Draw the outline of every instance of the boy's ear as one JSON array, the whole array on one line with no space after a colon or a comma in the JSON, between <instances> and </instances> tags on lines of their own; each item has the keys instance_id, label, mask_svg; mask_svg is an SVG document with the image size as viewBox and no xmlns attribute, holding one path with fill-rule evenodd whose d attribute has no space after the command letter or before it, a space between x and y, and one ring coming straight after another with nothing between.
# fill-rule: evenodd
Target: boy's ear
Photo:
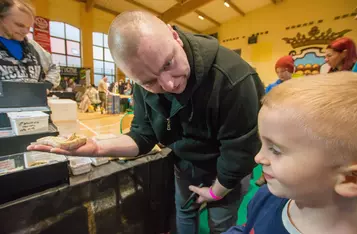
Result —
<instances>
[{"instance_id":1,"label":"boy's ear","mask_svg":"<svg viewBox=\"0 0 357 234\"><path fill-rule=\"evenodd\" d=\"M338 177L337 182L335 186L335 192L344 197L353 198L357 198L357 163L346 168Z\"/></svg>"}]
</instances>

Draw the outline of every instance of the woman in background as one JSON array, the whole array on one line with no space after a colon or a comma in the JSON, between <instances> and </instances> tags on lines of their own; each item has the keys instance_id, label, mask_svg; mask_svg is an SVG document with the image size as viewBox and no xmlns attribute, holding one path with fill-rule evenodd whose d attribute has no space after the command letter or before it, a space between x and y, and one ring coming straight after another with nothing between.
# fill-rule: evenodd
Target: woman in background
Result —
<instances>
[{"instance_id":1,"label":"woman in background","mask_svg":"<svg viewBox=\"0 0 357 234\"><path fill-rule=\"evenodd\" d=\"M325 62L331 67L329 71L329 73L339 71L350 71L357 72L357 57L356 46L354 42L349 38L344 37L342 38L337 39L329 44L326 50L325 58Z\"/></svg>"},{"instance_id":2,"label":"woman in background","mask_svg":"<svg viewBox=\"0 0 357 234\"><path fill-rule=\"evenodd\" d=\"M27 39L27 35L34 22L35 12L33 5L29 1L19 0L0 0L0 64L2 68L0 72L0 81L2 80L22 82L46 82L48 91L53 87L57 87L60 82L60 71L59 67L52 63L51 55L38 44L35 41Z\"/></svg>"}]
</instances>

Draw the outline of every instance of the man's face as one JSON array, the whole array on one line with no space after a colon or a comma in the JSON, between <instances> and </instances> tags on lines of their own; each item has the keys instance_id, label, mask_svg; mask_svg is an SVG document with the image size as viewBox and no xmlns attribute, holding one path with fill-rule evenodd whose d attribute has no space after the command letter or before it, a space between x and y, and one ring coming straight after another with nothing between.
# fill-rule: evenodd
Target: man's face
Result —
<instances>
[{"instance_id":1,"label":"man's face","mask_svg":"<svg viewBox=\"0 0 357 234\"><path fill-rule=\"evenodd\" d=\"M10 9L9 15L5 16L1 21L1 30L11 39L19 41L23 41L26 36L29 32L30 28L33 24L34 22L34 18L28 13L26 13L18 9L19 8L15 6Z\"/></svg>"},{"instance_id":2,"label":"man's face","mask_svg":"<svg viewBox=\"0 0 357 234\"><path fill-rule=\"evenodd\" d=\"M127 75L149 92L156 93L171 93L180 94L185 90L190 73L190 66L185 51L184 51L182 42L175 31L170 32L160 34L162 35L146 36L142 37L138 50L138 56L130 60L128 67Z\"/></svg>"},{"instance_id":3,"label":"man's face","mask_svg":"<svg viewBox=\"0 0 357 234\"><path fill-rule=\"evenodd\" d=\"M258 123L259 125L259 132L262 142L262 147L255 159L256 162L262 165L269 190L275 195L281 197L288 198L302 202L317 201L326 197L331 197L334 192L334 184L336 180L337 170L333 164L328 158L331 155L326 155L326 151L322 148L320 143L318 144L308 136L304 128L299 125L294 114L284 110L274 109L263 106L259 115Z\"/></svg>"}]
</instances>

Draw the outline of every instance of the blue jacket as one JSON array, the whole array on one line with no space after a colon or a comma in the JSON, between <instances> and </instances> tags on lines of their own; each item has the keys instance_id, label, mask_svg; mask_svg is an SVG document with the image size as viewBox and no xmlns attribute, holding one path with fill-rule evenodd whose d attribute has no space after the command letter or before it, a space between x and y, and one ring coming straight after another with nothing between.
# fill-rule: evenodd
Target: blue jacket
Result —
<instances>
[{"instance_id":1,"label":"blue jacket","mask_svg":"<svg viewBox=\"0 0 357 234\"><path fill-rule=\"evenodd\" d=\"M282 198L277 197L271 193L268 189L266 185L263 185L258 191L254 197L250 202L248 206L247 217L247 221L246 225L242 226L236 226L231 228L226 232L222 234L289 234L289 233L284 226L282 218L283 209L288 201L288 199Z\"/></svg>"},{"instance_id":2,"label":"blue jacket","mask_svg":"<svg viewBox=\"0 0 357 234\"><path fill-rule=\"evenodd\" d=\"M280 84L283 82L282 80L278 79L277 81L271 84L266 87L265 93L268 93L271 89Z\"/></svg>"}]
</instances>

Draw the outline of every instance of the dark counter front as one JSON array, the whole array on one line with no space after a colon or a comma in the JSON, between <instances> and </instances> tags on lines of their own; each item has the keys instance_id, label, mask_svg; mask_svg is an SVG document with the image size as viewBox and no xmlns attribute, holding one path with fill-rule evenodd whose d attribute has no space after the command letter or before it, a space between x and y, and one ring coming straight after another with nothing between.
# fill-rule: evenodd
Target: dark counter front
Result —
<instances>
[{"instance_id":1,"label":"dark counter front","mask_svg":"<svg viewBox=\"0 0 357 234\"><path fill-rule=\"evenodd\" d=\"M0 206L0 233L10 233L81 234L97 234L126 233L145 234L165 232L169 230L170 222L170 215L173 211L174 199L173 164L169 149L163 149L160 153L140 158L123 164L113 161L105 165L94 167L90 173L78 176L71 177L69 186L58 187L11 202L4 204Z\"/></svg>"}]
</instances>

